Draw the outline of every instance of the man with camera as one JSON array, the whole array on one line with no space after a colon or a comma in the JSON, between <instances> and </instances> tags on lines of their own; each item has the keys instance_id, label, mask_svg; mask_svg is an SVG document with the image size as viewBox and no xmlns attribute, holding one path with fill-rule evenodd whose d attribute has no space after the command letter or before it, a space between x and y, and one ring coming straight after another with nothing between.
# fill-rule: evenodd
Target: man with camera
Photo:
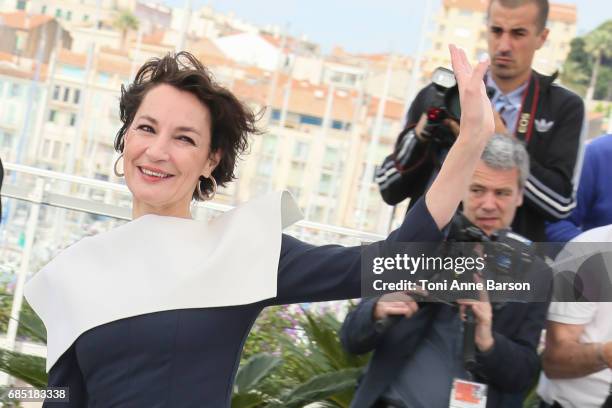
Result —
<instances>
[{"instance_id":1,"label":"man with camera","mask_svg":"<svg viewBox=\"0 0 612 408\"><path fill-rule=\"evenodd\" d=\"M359 354L375 350L352 403L351 408L445 408L455 402L450 389L461 387L472 387L473 381L486 388L486 406L483 398L474 407L522 407L523 393L533 384L539 367L539 360L536 349L546 317L550 271L542 266L540 261L534 261L524 276L546 293L540 303L515 302L491 303L484 292L479 300L459 300L454 304L443 302L416 302L412 293L391 293L378 297L365 299L347 316L340 333L342 344L348 352ZM510 227L516 210L522 204L524 185L528 177L529 159L525 147L515 139L496 134L488 144L477 167L463 202L464 217L488 237ZM474 363L468 367L462 359L462 348L472 340L476 350ZM472 339L465 335L467 331L461 321L469 307L475 320ZM451 227L447 240L452 241L465 234Z\"/></svg>"},{"instance_id":2,"label":"man with camera","mask_svg":"<svg viewBox=\"0 0 612 408\"><path fill-rule=\"evenodd\" d=\"M549 5L547 0L489 0L487 37L491 66L485 80L495 109L496 133L511 135L526 145L531 161L530 175L525 185L525 205L518 210L513 225L514 230L535 241L545 241L544 222L566 218L574 207L574 181L584 119L584 105L577 95L553 83L557 74L547 77L531 69L534 54L545 42L549 32L546 26ZM445 81L438 82L434 73L434 83L420 91L409 109L405 130L399 136L393 154L386 158L376 174L382 197L388 204L395 205L409 196L413 201L424 193L434 177L458 131L458 101L451 83L447 92L443 92Z\"/></svg>"}]
</instances>

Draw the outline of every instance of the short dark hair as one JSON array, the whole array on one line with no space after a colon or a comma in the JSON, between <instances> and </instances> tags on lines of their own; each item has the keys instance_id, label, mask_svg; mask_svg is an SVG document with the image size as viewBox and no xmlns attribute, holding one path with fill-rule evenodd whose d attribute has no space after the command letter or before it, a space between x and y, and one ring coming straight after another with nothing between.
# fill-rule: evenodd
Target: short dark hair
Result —
<instances>
[{"instance_id":1,"label":"short dark hair","mask_svg":"<svg viewBox=\"0 0 612 408\"><path fill-rule=\"evenodd\" d=\"M536 23L540 33L546 27L549 11L549 4L548 0L490 0L487 12L489 18L491 5L496 2L507 8L514 8L519 7L525 4L533 3L537 6L538 10L538 14Z\"/></svg>"},{"instance_id":2,"label":"short dark hair","mask_svg":"<svg viewBox=\"0 0 612 408\"><path fill-rule=\"evenodd\" d=\"M236 161L248 148L248 135L261 133L256 125L257 117L252 110L241 102L229 91L215 82L210 73L198 59L188 52L183 51L175 54L168 54L162 58L154 58L146 62L138 71L133 82L127 88L121 85L120 110L120 119L123 124L116 136L114 143L115 150L122 153L124 148L124 138L140 105L148 91L161 84L168 84L182 91L190 92L204 105L209 109L211 116L211 154L221 149L221 159L212 174L218 185L223 186L234 179ZM212 181L200 177L200 187L204 195L212 192ZM196 189L193 193L193 199L200 200Z\"/></svg>"}]
</instances>

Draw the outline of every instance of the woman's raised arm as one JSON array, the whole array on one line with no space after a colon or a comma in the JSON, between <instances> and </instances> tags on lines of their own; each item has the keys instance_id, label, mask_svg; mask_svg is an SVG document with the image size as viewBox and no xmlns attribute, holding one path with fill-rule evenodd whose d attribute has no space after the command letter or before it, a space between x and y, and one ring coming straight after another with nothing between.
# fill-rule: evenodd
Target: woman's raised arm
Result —
<instances>
[{"instance_id":1,"label":"woman's raised arm","mask_svg":"<svg viewBox=\"0 0 612 408\"><path fill-rule=\"evenodd\" d=\"M473 70L464 51L450 44L451 60L455 76L458 84L461 108L460 133L448 154L439 173L427 192L425 198L427 207L438 227L442 228L449 223L466 191L473 173L487 142L493 134L495 126L492 106L487 94L483 79L489 65L488 60L479 62Z\"/></svg>"}]
</instances>

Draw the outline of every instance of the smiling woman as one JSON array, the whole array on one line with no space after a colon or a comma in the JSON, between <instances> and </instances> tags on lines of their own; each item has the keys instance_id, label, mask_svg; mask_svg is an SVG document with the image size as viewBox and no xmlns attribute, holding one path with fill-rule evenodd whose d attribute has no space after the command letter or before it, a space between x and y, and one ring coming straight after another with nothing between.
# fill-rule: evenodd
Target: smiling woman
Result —
<instances>
[{"instance_id":1,"label":"smiling woman","mask_svg":"<svg viewBox=\"0 0 612 408\"><path fill-rule=\"evenodd\" d=\"M124 138L124 170L126 181L133 195L133 217L136 218L144 214L153 213L189 218L189 206L193 197L200 199L197 186L211 179L213 171L218 164L221 156L220 148L213 152L211 148L211 119L209 110L191 93L179 90L167 84L161 84L150 90L144 98ZM171 105L164 101L172 101Z\"/></svg>"},{"instance_id":2,"label":"smiling woman","mask_svg":"<svg viewBox=\"0 0 612 408\"><path fill-rule=\"evenodd\" d=\"M44 407L229 407L232 386L244 340L259 312L268 305L360 297L361 284L361 247L346 248L335 245L316 247L281 233L281 229L297 220L297 208L288 194L272 194L252 201L207 223L190 219L189 206L192 199L210 199L217 187L233 180L236 159L247 148L247 135L257 132L254 115L227 90L214 83L202 64L186 52L146 62L128 89L122 89L120 108L122 124L115 141L115 148L123 154L123 173L133 197L133 221L115 229L81 241L62 252L31 279L24 292L30 304L46 325L48 341L47 366L50 387L69 387L69 404L46 400ZM450 221L494 126L492 112L483 82L486 62L472 69L463 52L451 47L463 107L461 131L429 193L412 207L401 227L389 235L387 241L442 241L442 228Z\"/></svg>"},{"instance_id":3,"label":"smiling woman","mask_svg":"<svg viewBox=\"0 0 612 408\"><path fill-rule=\"evenodd\" d=\"M126 182L134 195L134 218L146 212L183 217L189 217L189 204L191 199L204 200L213 198L217 185L223 186L234 178L235 161L248 147L248 134L258 133L255 115L230 92L213 82L206 68L191 54L182 52L171 58L153 59L141 67L133 82L127 89L123 87L120 103L120 114L123 125L115 138L115 149L124 154ZM152 161L161 159L175 164L188 162L189 169L174 169L177 173L156 167ZM174 190L162 184L155 190L150 188L160 179L150 172L174 176L172 182ZM189 195L186 190L190 184L194 187ZM141 176L140 180L134 177L137 173ZM158 197L155 191L164 193ZM161 158L160 154L170 156ZM141 137L147 134L152 137Z\"/></svg>"}]
</instances>

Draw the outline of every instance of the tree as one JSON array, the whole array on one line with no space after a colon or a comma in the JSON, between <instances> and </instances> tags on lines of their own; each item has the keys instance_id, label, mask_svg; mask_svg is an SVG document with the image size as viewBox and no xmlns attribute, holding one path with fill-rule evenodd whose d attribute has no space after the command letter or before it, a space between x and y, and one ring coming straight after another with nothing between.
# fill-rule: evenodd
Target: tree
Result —
<instances>
[{"instance_id":1,"label":"tree","mask_svg":"<svg viewBox=\"0 0 612 408\"><path fill-rule=\"evenodd\" d=\"M129 10L120 10L113 22L113 27L120 31L121 39L121 48L123 51L126 47L127 39L128 32L137 30L139 26L139 22L136 16L132 14Z\"/></svg>"},{"instance_id":2,"label":"tree","mask_svg":"<svg viewBox=\"0 0 612 408\"><path fill-rule=\"evenodd\" d=\"M591 32L583 36L573 39L570 44L571 48L561 72L561 79L564 84L582 96L587 95L587 100L594 99L608 99L612 93L612 89L609 84L609 80L612 73L612 20L609 20Z\"/></svg>"},{"instance_id":3,"label":"tree","mask_svg":"<svg viewBox=\"0 0 612 408\"><path fill-rule=\"evenodd\" d=\"M610 21L591 33L586 37L585 50L592 56L593 62L593 67L589 84L587 91L586 98L587 102L589 102L593 99L600 69L603 59L612 56L612 21ZM606 29L606 24L610 27Z\"/></svg>"}]
</instances>

